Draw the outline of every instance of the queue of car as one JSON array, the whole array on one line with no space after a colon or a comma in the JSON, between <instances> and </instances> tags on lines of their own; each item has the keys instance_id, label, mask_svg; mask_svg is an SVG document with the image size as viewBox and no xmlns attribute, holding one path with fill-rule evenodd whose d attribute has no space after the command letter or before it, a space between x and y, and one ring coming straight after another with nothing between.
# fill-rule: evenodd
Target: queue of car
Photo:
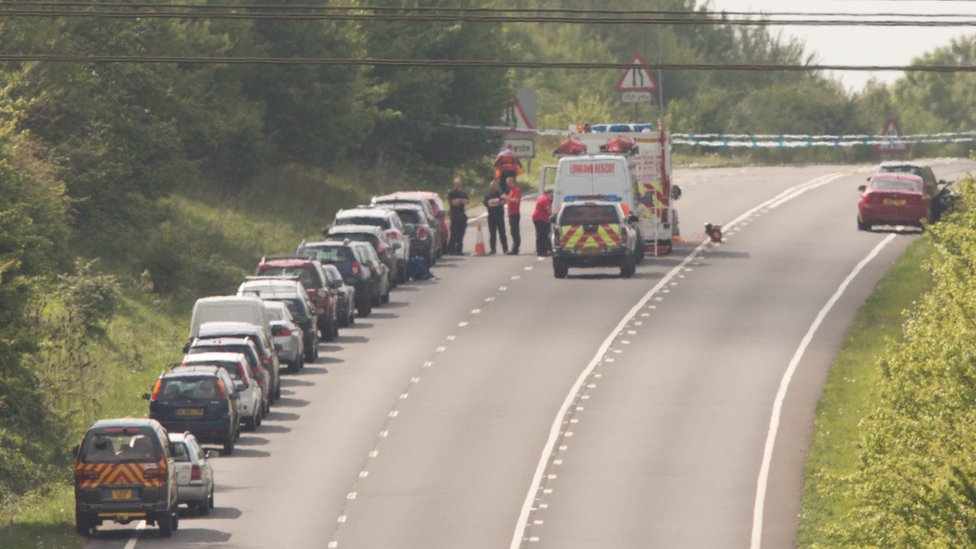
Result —
<instances>
[{"instance_id":1,"label":"queue of car","mask_svg":"<svg viewBox=\"0 0 976 549\"><path fill-rule=\"evenodd\" d=\"M182 360L161 372L144 398L149 401L148 418L126 418L95 421L75 451L76 532L89 537L105 522L127 523L143 519L167 538L179 527L179 505L185 505L204 516L214 507L215 476L203 446L217 445L224 456L232 454L242 431L257 431L281 394L281 367L294 374L319 357L319 340L336 340L340 330L390 300L390 289L409 280L408 265L418 255L430 266L445 250L447 234L442 201L436 193L410 192L375 197L372 204L339 211L321 241L301 241L293 254L262 256L252 276L245 277L233 295L198 298L192 310L189 333Z\"/></svg>"}]
</instances>

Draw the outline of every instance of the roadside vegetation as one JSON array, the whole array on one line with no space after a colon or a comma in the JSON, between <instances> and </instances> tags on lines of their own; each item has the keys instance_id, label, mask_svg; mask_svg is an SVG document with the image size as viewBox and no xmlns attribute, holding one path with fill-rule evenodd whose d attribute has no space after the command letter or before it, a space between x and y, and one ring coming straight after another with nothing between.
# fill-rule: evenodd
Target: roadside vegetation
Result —
<instances>
[{"instance_id":1,"label":"roadside vegetation","mask_svg":"<svg viewBox=\"0 0 976 549\"><path fill-rule=\"evenodd\" d=\"M0 72L0 547L65 547L78 543L71 532L71 448L91 421L104 416L146 415L142 394L161 368L178 359L190 304L199 296L230 292L263 254L291 251L298 240L316 236L337 209L362 203L374 194L406 187L444 191L454 174L462 174L478 193L491 174L491 158L502 141L497 133L454 127L496 125L516 88L534 88L539 96L537 128L559 129L584 122L631 120L635 112L612 91L620 71L519 70L464 68L87 63L4 62ZM781 42L764 27L698 26L555 25L440 22L101 18L55 16L0 19L0 51L18 53L271 57L505 59L552 61L621 61L640 51L648 62L804 63L812 60L799 43ZM845 523L804 530L811 543L862 544L856 532L886 531L884 541L915 540L924 527L907 519L909 504L940 510L913 515L932 521L954 519L956 540L971 534L972 517L961 510L973 460L956 458L976 444L960 422L970 418L966 390L935 385L941 378L969 384L966 372L967 295L975 230L967 208L956 220L930 231L934 280L946 307L927 297L909 320L905 345L878 363L878 388L855 394L891 402L902 414L876 412L856 430L865 453L847 457L839 479L825 466L814 475L859 490L843 498ZM976 127L972 75L925 73L851 94L821 73L663 72L665 124L675 132L876 134L886 118L898 118L907 133L965 131ZM729 151L688 147L675 150L678 162L702 165L810 162L873 162L872 148ZM961 40L926 57L926 63L972 64L973 41ZM967 145L924 144L913 149L917 156L962 156ZM662 0L661 10L707 11L692 0ZM537 141L536 169L559 141L552 136ZM439 6L496 7L490 1L448 0ZM950 345L939 322L954 322L961 344ZM936 440L920 439L925 423L947 428ZM911 497L897 491L904 482L895 472L920 483ZM888 424L913 437L910 442L884 438ZM556 0L526 0L521 7L560 8ZM620 0L614 9L647 9L643 0ZM897 395L894 386L924 390L911 399ZM657 110L643 104L637 117L656 120ZM922 348L912 337L945 344L937 349ZM586 0L576 7L603 8L606 2ZM877 505L888 497L904 497L899 505ZM425 2L406 0L399 7L425 6ZM917 465L910 458L923 455L932 459Z\"/></svg>"}]
</instances>

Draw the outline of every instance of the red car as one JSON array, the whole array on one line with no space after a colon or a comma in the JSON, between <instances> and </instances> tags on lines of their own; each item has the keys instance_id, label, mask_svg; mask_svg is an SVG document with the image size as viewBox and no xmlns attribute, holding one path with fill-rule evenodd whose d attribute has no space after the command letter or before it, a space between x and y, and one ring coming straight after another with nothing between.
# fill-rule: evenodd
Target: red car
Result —
<instances>
[{"instance_id":1,"label":"red car","mask_svg":"<svg viewBox=\"0 0 976 549\"><path fill-rule=\"evenodd\" d=\"M866 186L862 185L858 188L863 193L858 204L857 230L869 230L875 225L908 225L920 227L932 220L932 198L924 192L924 184L922 178L916 175L901 173L877 173L870 177Z\"/></svg>"},{"instance_id":2,"label":"red car","mask_svg":"<svg viewBox=\"0 0 976 549\"><path fill-rule=\"evenodd\" d=\"M339 301L338 291L329 285L328 278L319 262L310 258L298 256L267 256L262 258L255 271L255 275L264 276L298 276L300 281L306 290L311 301L319 311L318 320L318 327L323 340L332 341L338 336L339 323L338 319Z\"/></svg>"}]
</instances>

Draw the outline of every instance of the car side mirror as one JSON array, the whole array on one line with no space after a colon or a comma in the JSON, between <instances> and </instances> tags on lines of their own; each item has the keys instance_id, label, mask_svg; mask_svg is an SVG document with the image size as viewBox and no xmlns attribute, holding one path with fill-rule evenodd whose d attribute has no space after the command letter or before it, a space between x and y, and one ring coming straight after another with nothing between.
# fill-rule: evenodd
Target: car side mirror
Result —
<instances>
[{"instance_id":1,"label":"car side mirror","mask_svg":"<svg viewBox=\"0 0 976 549\"><path fill-rule=\"evenodd\" d=\"M151 394L149 393L143 393L142 398L145 400L151 400Z\"/></svg>"},{"instance_id":2,"label":"car side mirror","mask_svg":"<svg viewBox=\"0 0 976 549\"><path fill-rule=\"evenodd\" d=\"M284 348L282 344L278 344L278 343L274 344L275 351L282 351Z\"/></svg>"},{"instance_id":3,"label":"car side mirror","mask_svg":"<svg viewBox=\"0 0 976 549\"><path fill-rule=\"evenodd\" d=\"M399 241L394 240L394 241L391 242L391 244L394 249L398 249L402 247L402 243Z\"/></svg>"},{"instance_id":4,"label":"car side mirror","mask_svg":"<svg viewBox=\"0 0 976 549\"><path fill-rule=\"evenodd\" d=\"M677 185L673 185L671 189L671 197L673 200L677 200L681 198L682 194L682 189Z\"/></svg>"},{"instance_id":5,"label":"car side mirror","mask_svg":"<svg viewBox=\"0 0 976 549\"><path fill-rule=\"evenodd\" d=\"M75 444L71 449L71 454L77 456L80 450L80 444Z\"/></svg>"},{"instance_id":6,"label":"car side mirror","mask_svg":"<svg viewBox=\"0 0 976 549\"><path fill-rule=\"evenodd\" d=\"M627 219L628 223L634 224L638 222L640 220L639 219L636 214L632 214L634 213L628 215Z\"/></svg>"},{"instance_id":7,"label":"car side mirror","mask_svg":"<svg viewBox=\"0 0 976 549\"><path fill-rule=\"evenodd\" d=\"M237 391L233 391L235 392L231 393L230 398L232 400L239 400L240 398L240 393Z\"/></svg>"},{"instance_id":8,"label":"car side mirror","mask_svg":"<svg viewBox=\"0 0 976 549\"><path fill-rule=\"evenodd\" d=\"M858 190L863 193L866 189L866 185L860 185L859 187L858 185Z\"/></svg>"},{"instance_id":9,"label":"car side mirror","mask_svg":"<svg viewBox=\"0 0 976 549\"><path fill-rule=\"evenodd\" d=\"M211 448L204 451L204 454L207 459L211 459L219 456L220 455L220 451Z\"/></svg>"},{"instance_id":10,"label":"car side mirror","mask_svg":"<svg viewBox=\"0 0 976 549\"><path fill-rule=\"evenodd\" d=\"M279 325L275 325L271 327L271 330L272 336L280 336L283 330L283 326Z\"/></svg>"},{"instance_id":11,"label":"car side mirror","mask_svg":"<svg viewBox=\"0 0 976 549\"><path fill-rule=\"evenodd\" d=\"M248 386L246 382L242 380L235 380L234 382L235 392L238 392L247 388Z\"/></svg>"},{"instance_id":12,"label":"car side mirror","mask_svg":"<svg viewBox=\"0 0 976 549\"><path fill-rule=\"evenodd\" d=\"M556 215L552 215L549 220L550 224L555 224L556 222Z\"/></svg>"}]
</instances>

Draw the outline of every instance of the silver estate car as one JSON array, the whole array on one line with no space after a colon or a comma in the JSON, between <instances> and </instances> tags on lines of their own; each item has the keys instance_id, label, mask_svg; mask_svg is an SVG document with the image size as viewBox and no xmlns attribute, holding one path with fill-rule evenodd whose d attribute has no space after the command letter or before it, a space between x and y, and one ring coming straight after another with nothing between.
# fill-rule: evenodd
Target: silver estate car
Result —
<instances>
[{"instance_id":1,"label":"silver estate car","mask_svg":"<svg viewBox=\"0 0 976 549\"><path fill-rule=\"evenodd\" d=\"M175 472L178 489L178 503L188 505L191 509L195 509L198 515L207 515L214 506L214 473L206 454L193 434L187 433L169 433L169 438L171 450L175 463Z\"/></svg>"}]
</instances>

